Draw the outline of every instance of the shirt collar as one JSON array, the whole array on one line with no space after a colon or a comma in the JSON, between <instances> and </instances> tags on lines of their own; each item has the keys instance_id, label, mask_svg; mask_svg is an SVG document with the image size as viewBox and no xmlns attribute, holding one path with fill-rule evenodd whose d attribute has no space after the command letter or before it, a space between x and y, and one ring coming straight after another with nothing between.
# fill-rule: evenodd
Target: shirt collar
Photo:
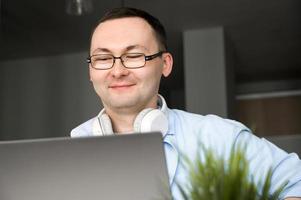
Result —
<instances>
[{"instance_id":1,"label":"shirt collar","mask_svg":"<svg viewBox=\"0 0 301 200\"><path fill-rule=\"evenodd\" d=\"M167 108L165 112L166 117L167 115L168 121L168 130L166 134L166 136L169 135L175 135L175 121L174 123L175 119L173 113L172 115L172 110L168 108Z\"/></svg>"},{"instance_id":2,"label":"shirt collar","mask_svg":"<svg viewBox=\"0 0 301 200\"><path fill-rule=\"evenodd\" d=\"M166 115L168 118L168 122L169 122L168 126L168 130L163 139L164 141L165 151L167 163L168 172L169 176L169 182L171 186L174 182L175 177L177 169L178 169L179 161L179 155L178 151L177 146L175 131L175 119L171 109L166 108Z\"/></svg>"}]
</instances>

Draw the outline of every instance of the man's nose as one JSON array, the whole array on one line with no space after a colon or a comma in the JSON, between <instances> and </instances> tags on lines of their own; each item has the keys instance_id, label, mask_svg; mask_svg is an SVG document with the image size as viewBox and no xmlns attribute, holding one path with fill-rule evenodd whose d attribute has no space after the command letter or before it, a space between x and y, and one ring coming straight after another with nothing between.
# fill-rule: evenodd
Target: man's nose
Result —
<instances>
[{"instance_id":1,"label":"man's nose","mask_svg":"<svg viewBox=\"0 0 301 200\"><path fill-rule=\"evenodd\" d=\"M129 71L127 68L125 68L120 57L119 58L115 58L115 60L113 66L111 70L111 74L116 78L123 76L124 76L128 75Z\"/></svg>"}]
</instances>

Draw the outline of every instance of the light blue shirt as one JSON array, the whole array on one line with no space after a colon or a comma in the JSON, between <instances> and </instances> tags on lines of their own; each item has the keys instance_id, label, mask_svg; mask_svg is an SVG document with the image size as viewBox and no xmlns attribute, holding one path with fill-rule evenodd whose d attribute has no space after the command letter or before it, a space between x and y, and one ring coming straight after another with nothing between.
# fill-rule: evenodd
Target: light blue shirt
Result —
<instances>
[{"instance_id":1,"label":"light blue shirt","mask_svg":"<svg viewBox=\"0 0 301 200\"><path fill-rule=\"evenodd\" d=\"M250 173L256 183L263 182L266 174L271 166L273 172L271 188L273 193L281 184L288 180L288 183L281 194L281 198L292 196L295 197L301 197L301 161L295 153L288 154L263 138L261 139L251 134L250 130L242 124L236 121L221 118L214 115L210 115L204 116L173 109L168 109L167 111L169 124L168 131L163 140L171 189L173 197L177 200L182 199L175 182L182 184L187 183L187 176L186 171L180 163L181 156L178 156L182 153L186 155L192 160L195 158L199 142L201 142L204 146L214 150L217 154L222 155L226 158L229 156L232 146L236 144L247 144L246 156L250 163ZM94 119L91 119L71 131L72 137L83 137L92 135L92 123ZM261 187L259 183L258 187Z\"/></svg>"}]
</instances>

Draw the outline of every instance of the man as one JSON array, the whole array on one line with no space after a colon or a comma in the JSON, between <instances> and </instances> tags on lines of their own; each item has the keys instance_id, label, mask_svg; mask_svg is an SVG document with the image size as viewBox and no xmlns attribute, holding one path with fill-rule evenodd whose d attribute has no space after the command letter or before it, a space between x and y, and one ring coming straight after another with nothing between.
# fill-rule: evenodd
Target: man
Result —
<instances>
[{"instance_id":1,"label":"man","mask_svg":"<svg viewBox=\"0 0 301 200\"><path fill-rule=\"evenodd\" d=\"M90 77L96 92L102 101L104 108L98 116L72 130L71 136L76 137L96 135L127 134L133 132L143 132L153 130L160 130L163 135L169 177L173 196L177 199L179 194L176 188L175 180L185 183L185 170L179 166L179 155L178 148L191 157L195 155L198 139L207 147L212 148L219 153L229 154L233 144L248 141L247 157L250 161L250 169L255 180L259 181L272 166L274 174L272 178L272 192L287 179L289 182L281 195L282 198L291 199L301 199L301 183L301 162L296 154L288 154L265 140L253 136L245 126L235 121L223 119L213 115L203 116L167 108L164 98L158 94L161 76L168 77L172 70L173 62L172 55L167 51L165 29L158 20L144 11L131 8L119 8L108 12L101 20L94 31L91 40L90 57L88 57Z\"/></svg>"}]
</instances>

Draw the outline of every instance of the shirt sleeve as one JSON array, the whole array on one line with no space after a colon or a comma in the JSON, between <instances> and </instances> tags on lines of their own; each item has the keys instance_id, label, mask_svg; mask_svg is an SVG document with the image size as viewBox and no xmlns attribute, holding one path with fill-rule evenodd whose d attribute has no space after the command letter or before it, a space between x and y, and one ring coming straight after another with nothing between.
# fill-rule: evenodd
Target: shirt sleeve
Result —
<instances>
[{"instance_id":1,"label":"shirt sleeve","mask_svg":"<svg viewBox=\"0 0 301 200\"><path fill-rule=\"evenodd\" d=\"M285 183L287 183L279 197L283 199L287 197L301 197L301 161L296 153L289 153L289 154L275 145L263 138L259 138L254 135L246 130L242 130L238 135L235 142L236 145L242 145L246 144L246 156L249 161L250 165L250 173L254 180L257 184L260 189L270 168L273 172L271 183L271 193L275 192L279 187Z\"/></svg>"}]
</instances>

